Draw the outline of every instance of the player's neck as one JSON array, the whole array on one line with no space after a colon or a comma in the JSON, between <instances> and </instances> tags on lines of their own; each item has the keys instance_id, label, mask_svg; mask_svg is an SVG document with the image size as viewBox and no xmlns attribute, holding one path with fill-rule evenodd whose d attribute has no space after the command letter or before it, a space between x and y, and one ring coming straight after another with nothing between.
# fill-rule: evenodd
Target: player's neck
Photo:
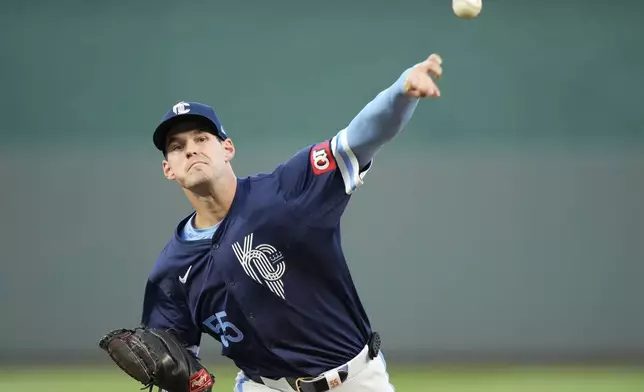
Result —
<instances>
[{"instance_id":1,"label":"player's neck","mask_svg":"<svg viewBox=\"0 0 644 392\"><path fill-rule=\"evenodd\" d=\"M215 184L213 184L209 192L200 194L192 193L187 195L196 213L193 223L196 229L201 229L211 227L223 220L227 214L232 204L237 188L237 179L235 175L223 177Z\"/></svg>"}]
</instances>

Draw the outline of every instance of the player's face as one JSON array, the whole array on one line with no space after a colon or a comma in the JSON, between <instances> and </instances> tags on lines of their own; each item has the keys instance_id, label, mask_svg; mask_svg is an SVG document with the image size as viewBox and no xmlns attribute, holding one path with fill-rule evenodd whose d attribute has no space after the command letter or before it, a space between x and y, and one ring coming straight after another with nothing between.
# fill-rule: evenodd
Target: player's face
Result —
<instances>
[{"instance_id":1,"label":"player's face","mask_svg":"<svg viewBox=\"0 0 644 392\"><path fill-rule=\"evenodd\" d=\"M167 179L177 181L184 189L195 190L201 187L207 187L211 184L222 174L222 170L227 166L234 156L234 148L230 139L222 141L209 132L198 130L189 130L169 135L166 144L166 158L163 163L163 170Z\"/></svg>"}]
</instances>

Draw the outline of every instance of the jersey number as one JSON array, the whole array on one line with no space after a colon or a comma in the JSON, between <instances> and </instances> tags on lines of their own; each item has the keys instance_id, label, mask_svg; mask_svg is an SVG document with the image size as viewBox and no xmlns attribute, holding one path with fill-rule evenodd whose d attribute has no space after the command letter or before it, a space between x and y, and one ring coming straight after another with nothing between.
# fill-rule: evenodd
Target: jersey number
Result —
<instances>
[{"instance_id":1,"label":"jersey number","mask_svg":"<svg viewBox=\"0 0 644 392\"><path fill-rule=\"evenodd\" d=\"M203 323L206 326L221 337L221 342L224 347L229 347L230 342L236 343L242 341L244 337L243 333L232 323L224 320L227 316L226 311L221 311L207 318ZM235 333L230 336L230 332ZM217 324L213 324L216 320Z\"/></svg>"}]
</instances>

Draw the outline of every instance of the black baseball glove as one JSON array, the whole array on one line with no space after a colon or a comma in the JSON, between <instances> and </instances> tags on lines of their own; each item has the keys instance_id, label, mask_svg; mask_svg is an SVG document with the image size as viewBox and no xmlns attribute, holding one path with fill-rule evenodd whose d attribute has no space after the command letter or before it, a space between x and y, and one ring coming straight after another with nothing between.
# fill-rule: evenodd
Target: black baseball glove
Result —
<instances>
[{"instance_id":1,"label":"black baseball glove","mask_svg":"<svg viewBox=\"0 0 644 392\"><path fill-rule=\"evenodd\" d=\"M155 386L168 392L211 392L215 381L215 376L206 370L195 356L186 349L170 332L143 327L139 327L132 329L119 329L111 331L99 341L99 347L107 352L113 361L127 374L143 384L151 390Z\"/></svg>"}]
</instances>

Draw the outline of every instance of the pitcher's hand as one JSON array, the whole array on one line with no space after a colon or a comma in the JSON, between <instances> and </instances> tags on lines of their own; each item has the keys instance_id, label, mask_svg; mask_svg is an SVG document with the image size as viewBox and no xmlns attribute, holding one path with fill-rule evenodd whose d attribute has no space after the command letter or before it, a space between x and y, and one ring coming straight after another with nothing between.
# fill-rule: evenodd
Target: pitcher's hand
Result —
<instances>
[{"instance_id":1,"label":"pitcher's hand","mask_svg":"<svg viewBox=\"0 0 644 392\"><path fill-rule=\"evenodd\" d=\"M440 97L440 91L431 75L437 80L442 76L442 60L440 56L436 54L431 54L426 60L414 66L407 76L404 83L404 92L410 96L418 98L431 97Z\"/></svg>"}]
</instances>

